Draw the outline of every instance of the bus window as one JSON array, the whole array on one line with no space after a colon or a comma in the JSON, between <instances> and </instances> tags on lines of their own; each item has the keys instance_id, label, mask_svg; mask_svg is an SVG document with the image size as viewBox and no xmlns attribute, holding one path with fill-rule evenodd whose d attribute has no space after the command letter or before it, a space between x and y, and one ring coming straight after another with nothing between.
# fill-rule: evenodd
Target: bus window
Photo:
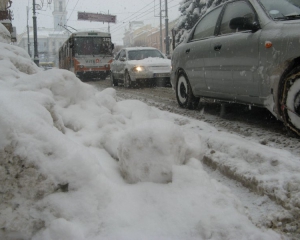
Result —
<instances>
[{"instance_id":1,"label":"bus window","mask_svg":"<svg viewBox=\"0 0 300 240\"><path fill-rule=\"evenodd\" d=\"M79 38L75 38L75 50L76 54L81 55L92 55L107 54L111 54L111 49L110 44L111 46L110 38L94 37L86 37L88 38L82 37L77 37Z\"/></svg>"}]
</instances>

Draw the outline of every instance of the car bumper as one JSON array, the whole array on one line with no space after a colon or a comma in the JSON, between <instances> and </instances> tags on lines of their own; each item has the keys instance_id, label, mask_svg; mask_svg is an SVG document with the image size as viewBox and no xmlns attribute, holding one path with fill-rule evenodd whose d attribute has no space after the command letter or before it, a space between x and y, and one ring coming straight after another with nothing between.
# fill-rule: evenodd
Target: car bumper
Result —
<instances>
[{"instance_id":1,"label":"car bumper","mask_svg":"<svg viewBox=\"0 0 300 240\"><path fill-rule=\"evenodd\" d=\"M170 78L170 72L155 72L157 73L149 72L142 72L138 73L136 72L132 72L130 73L131 81L133 81L145 79L151 79L166 78Z\"/></svg>"}]
</instances>

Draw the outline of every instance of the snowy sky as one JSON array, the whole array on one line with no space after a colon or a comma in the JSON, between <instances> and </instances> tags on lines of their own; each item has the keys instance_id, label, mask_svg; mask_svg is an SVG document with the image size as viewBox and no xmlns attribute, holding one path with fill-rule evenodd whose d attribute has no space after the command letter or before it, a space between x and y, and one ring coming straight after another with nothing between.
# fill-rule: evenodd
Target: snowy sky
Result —
<instances>
[{"instance_id":1,"label":"snowy sky","mask_svg":"<svg viewBox=\"0 0 300 240\"><path fill-rule=\"evenodd\" d=\"M116 89L108 88L100 91L76 78L70 71L55 69L44 71L35 66L24 49L6 43L5 28L0 23L0 168L2 201L0 203L0 226L5 226L5 232L0 229L0 239L65 240L87 240L108 239L137 240L141 239L180 240L206 239L219 240L228 239L271 240L284 239L272 230L255 226L238 197L233 194L230 189L214 179L204 170L202 160L205 155L219 164L229 166L235 173L257 183L261 191L272 193L291 208L299 206L300 158L287 151L265 146L230 133L221 132L206 123L163 111L136 100L116 101ZM284 219L289 218L282 212L277 213ZM269 219L275 218L267 213Z\"/></svg>"},{"instance_id":2,"label":"snowy sky","mask_svg":"<svg viewBox=\"0 0 300 240\"><path fill-rule=\"evenodd\" d=\"M154 17L159 15L159 0L108 0L110 1L102 0L66 0L67 6L67 13L68 25L77 29L82 29L86 28L107 31L108 27L107 23L95 22L77 21L77 11L83 11L95 13L97 12L106 14L109 13L117 16L117 24L110 24L112 36L115 42L122 43L124 29L127 28L130 21L143 21L147 24L151 24L158 27L159 25L159 17ZM13 0L12 8L14 15L13 25L17 27L17 33L25 32L27 23L26 22L27 17L26 6L32 7L32 0ZM37 4L45 3L43 9L39 11L37 17L38 27L48 27L53 28L53 18L52 13L53 5L50 7L46 5L46 1L36 0ZM169 21L173 20L180 16L179 5L180 0L168 0L169 17ZM32 26L32 9L29 16L29 25ZM162 0L162 8L163 10L166 2ZM164 17L161 21L165 22Z\"/></svg>"}]
</instances>

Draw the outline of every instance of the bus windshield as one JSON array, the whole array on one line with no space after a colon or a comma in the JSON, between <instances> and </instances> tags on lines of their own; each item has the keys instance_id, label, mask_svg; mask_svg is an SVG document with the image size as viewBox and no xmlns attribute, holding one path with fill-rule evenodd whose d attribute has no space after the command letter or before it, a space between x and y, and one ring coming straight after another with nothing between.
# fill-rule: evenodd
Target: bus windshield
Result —
<instances>
[{"instance_id":1,"label":"bus windshield","mask_svg":"<svg viewBox=\"0 0 300 240\"><path fill-rule=\"evenodd\" d=\"M74 39L75 46L74 44L75 55L100 55L104 54L106 55L111 54L112 50L111 49L111 40L110 38L102 37L77 37Z\"/></svg>"}]
</instances>

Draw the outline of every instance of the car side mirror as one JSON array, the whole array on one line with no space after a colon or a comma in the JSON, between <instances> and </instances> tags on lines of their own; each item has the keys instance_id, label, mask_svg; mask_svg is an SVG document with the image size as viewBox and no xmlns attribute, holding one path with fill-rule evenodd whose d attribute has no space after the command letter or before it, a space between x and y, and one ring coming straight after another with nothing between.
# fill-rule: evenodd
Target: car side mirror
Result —
<instances>
[{"instance_id":1,"label":"car side mirror","mask_svg":"<svg viewBox=\"0 0 300 240\"><path fill-rule=\"evenodd\" d=\"M241 17L237 17L232 19L229 24L230 29L241 31L250 30L253 32L257 31L259 28L258 23L256 22L252 22L248 19L250 18Z\"/></svg>"},{"instance_id":2,"label":"car side mirror","mask_svg":"<svg viewBox=\"0 0 300 240\"><path fill-rule=\"evenodd\" d=\"M126 61L126 58L124 57L120 57L120 61Z\"/></svg>"}]
</instances>

